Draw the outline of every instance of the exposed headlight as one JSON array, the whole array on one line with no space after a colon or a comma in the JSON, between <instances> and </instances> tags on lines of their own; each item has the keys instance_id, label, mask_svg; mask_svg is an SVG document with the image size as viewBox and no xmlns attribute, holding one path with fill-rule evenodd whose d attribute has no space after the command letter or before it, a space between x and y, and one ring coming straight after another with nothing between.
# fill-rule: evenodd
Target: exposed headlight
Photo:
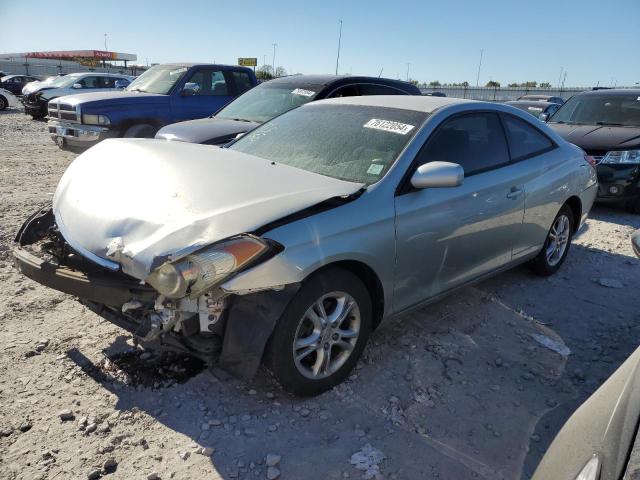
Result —
<instances>
[{"instance_id":1,"label":"exposed headlight","mask_svg":"<svg viewBox=\"0 0 640 480\"><path fill-rule=\"evenodd\" d=\"M593 455L583 468L578 475L575 480L598 480L600 476L600 461L597 455Z\"/></svg>"},{"instance_id":2,"label":"exposed headlight","mask_svg":"<svg viewBox=\"0 0 640 480\"><path fill-rule=\"evenodd\" d=\"M640 164L640 150L629 150L625 151L612 151L608 152L603 158L601 163L606 164Z\"/></svg>"},{"instance_id":3,"label":"exposed headlight","mask_svg":"<svg viewBox=\"0 0 640 480\"><path fill-rule=\"evenodd\" d=\"M273 248L263 240L256 237L246 235L233 238L201 250L175 262L164 264L147 277L146 282L167 298L179 298L188 295L192 297L196 297L258 259Z\"/></svg>"},{"instance_id":4,"label":"exposed headlight","mask_svg":"<svg viewBox=\"0 0 640 480\"><path fill-rule=\"evenodd\" d=\"M82 123L92 125L109 125L110 121L108 117L104 115L82 114Z\"/></svg>"}]
</instances>

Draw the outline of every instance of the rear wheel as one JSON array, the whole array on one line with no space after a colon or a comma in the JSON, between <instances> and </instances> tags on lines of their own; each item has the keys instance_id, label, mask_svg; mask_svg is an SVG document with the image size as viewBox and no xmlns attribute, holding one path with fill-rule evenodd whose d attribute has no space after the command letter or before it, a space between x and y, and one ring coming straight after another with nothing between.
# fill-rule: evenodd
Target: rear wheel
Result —
<instances>
[{"instance_id":1,"label":"rear wheel","mask_svg":"<svg viewBox=\"0 0 640 480\"><path fill-rule=\"evenodd\" d=\"M0 111L4 110L6 109L8 105L8 101L7 100L4 96L0 95Z\"/></svg>"},{"instance_id":2,"label":"rear wheel","mask_svg":"<svg viewBox=\"0 0 640 480\"><path fill-rule=\"evenodd\" d=\"M277 325L269 344L267 355L267 365L286 391L300 396L317 395L331 388L344 380L361 356L371 330L372 308L369 293L358 277L346 270L336 268L318 273L307 280L285 310Z\"/></svg>"},{"instance_id":3,"label":"rear wheel","mask_svg":"<svg viewBox=\"0 0 640 480\"><path fill-rule=\"evenodd\" d=\"M128 128L125 132L123 136L126 138L153 138L156 132L156 128L151 125L147 124L137 124Z\"/></svg>"},{"instance_id":4,"label":"rear wheel","mask_svg":"<svg viewBox=\"0 0 640 480\"><path fill-rule=\"evenodd\" d=\"M553 222L544 245L541 251L538 255L531 263L533 270L537 273L544 276L551 275L557 271L565 260L570 248L572 233L573 235L575 222L572 211L567 205L564 205L558 213Z\"/></svg>"}]
</instances>

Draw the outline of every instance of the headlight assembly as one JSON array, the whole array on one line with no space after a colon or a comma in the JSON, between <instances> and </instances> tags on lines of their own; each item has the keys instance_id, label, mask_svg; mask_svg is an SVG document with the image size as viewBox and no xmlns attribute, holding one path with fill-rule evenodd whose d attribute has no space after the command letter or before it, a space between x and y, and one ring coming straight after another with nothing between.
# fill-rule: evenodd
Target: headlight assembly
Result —
<instances>
[{"instance_id":1,"label":"headlight assembly","mask_svg":"<svg viewBox=\"0 0 640 480\"><path fill-rule=\"evenodd\" d=\"M92 125L109 125L110 121L108 117L104 115L82 114L82 123Z\"/></svg>"},{"instance_id":2,"label":"headlight assembly","mask_svg":"<svg viewBox=\"0 0 640 480\"><path fill-rule=\"evenodd\" d=\"M640 150L628 150L626 151L610 151L606 153L601 162L603 164L640 164Z\"/></svg>"},{"instance_id":3,"label":"headlight assembly","mask_svg":"<svg viewBox=\"0 0 640 480\"><path fill-rule=\"evenodd\" d=\"M245 267L259 260L275 248L260 238L244 235L218 243L187 256L175 262L167 262L154 271L145 281L163 295L169 298L180 298L186 295L197 297L209 289Z\"/></svg>"}]
</instances>

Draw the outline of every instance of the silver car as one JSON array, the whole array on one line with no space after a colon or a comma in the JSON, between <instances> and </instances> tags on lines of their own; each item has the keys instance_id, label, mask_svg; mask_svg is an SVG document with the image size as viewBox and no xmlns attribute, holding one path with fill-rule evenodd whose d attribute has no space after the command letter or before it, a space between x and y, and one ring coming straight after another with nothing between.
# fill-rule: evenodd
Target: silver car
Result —
<instances>
[{"instance_id":1,"label":"silver car","mask_svg":"<svg viewBox=\"0 0 640 480\"><path fill-rule=\"evenodd\" d=\"M532 116L508 106L437 97L375 96L341 98L310 103L261 125L226 148L142 139L107 140L80 155L62 176L51 207L35 213L18 232L15 254L17 265L29 278L76 296L96 312L132 332L143 342L159 342L183 348L244 378L251 378L263 360L285 389L299 395L315 395L343 381L358 360L372 331L390 318L437 299L452 291L527 261L543 276L557 272L568 254L571 238L584 222L596 196L597 178L583 151L565 141Z\"/></svg>"}]
</instances>

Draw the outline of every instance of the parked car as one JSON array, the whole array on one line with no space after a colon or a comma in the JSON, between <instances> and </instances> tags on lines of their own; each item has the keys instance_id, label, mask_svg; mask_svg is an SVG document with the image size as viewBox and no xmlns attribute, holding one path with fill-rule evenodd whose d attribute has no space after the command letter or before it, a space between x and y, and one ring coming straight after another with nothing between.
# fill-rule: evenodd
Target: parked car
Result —
<instances>
[{"instance_id":1,"label":"parked car","mask_svg":"<svg viewBox=\"0 0 640 480\"><path fill-rule=\"evenodd\" d=\"M31 115L34 119L39 118L44 118L47 114L48 102L53 99L79 93L100 92L112 90L116 89L116 82L123 81L129 84L132 78L128 76L119 74L88 72L74 73L63 76L48 83L41 83L36 85L31 89L26 89L22 101L25 108L25 113Z\"/></svg>"},{"instance_id":2,"label":"parked car","mask_svg":"<svg viewBox=\"0 0 640 480\"><path fill-rule=\"evenodd\" d=\"M168 64L152 67L133 81L126 90L86 95L72 95L49 102L49 132L60 147L74 149L85 149L106 138L121 137L137 137L152 138L161 127L171 123L204 117L219 109L237 96L252 88L258 83L253 71L245 67L205 64Z\"/></svg>"},{"instance_id":3,"label":"parked car","mask_svg":"<svg viewBox=\"0 0 640 480\"><path fill-rule=\"evenodd\" d=\"M507 104L524 111L544 121L551 117L560 107L562 105L543 101L518 100L514 101L504 102Z\"/></svg>"},{"instance_id":4,"label":"parked car","mask_svg":"<svg viewBox=\"0 0 640 480\"><path fill-rule=\"evenodd\" d=\"M446 97L446 94L444 92L434 91L429 91L431 92L426 92L422 95L429 96Z\"/></svg>"},{"instance_id":5,"label":"parked car","mask_svg":"<svg viewBox=\"0 0 640 480\"><path fill-rule=\"evenodd\" d=\"M548 102L557 104L561 105L566 101L561 97L557 96L545 95L536 95L533 94L529 95L524 95L518 98L517 100L533 101L537 101Z\"/></svg>"},{"instance_id":6,"label":"parked car","mask_svg":"<svg viewBox=\"0 0 640 480\"><path fill-rule=\"evenodd\" d=\"M260 85L244 94L213 115L207 118L171 124L159 130L154 138L219 145L227 143L235 138L239 134L249 131L278 115L311 101L335 97L366 95L387 95L391 94L406 95L420 95L419 88L406 82L373 77L319 75L297 75L273 79Z\"/></svg>"},{"instance_id":7,"label":"parked car","mask_svg":"<svg viewBox=\"0 0 640 480\"><path fill-rule=\"evenodd\" d=\"M53 198L53 206L37 212L18 231L14 253L17 267L27 276L43 284L75 296L100 315L134 333L144 343L158 338L179 346L242 377L252 378L263 358L286 390L301 395L317 394L341 382L359 359L371 331L387 319L441 298L444 294L527 261L542 276L556 273L567 256L572 236L586 218L596 194L596 174L579 149L527 114L503 105L450 98L399 95L347 97L311 102L272 119L223 148L179 142L138 139L107 140L77 157L62 177Z\"/></svg>"},{"instance_id":8,"label":"parked car","mask_svg":"<svg viewBox=\"0 0 640 480\"><path fill-rule=\"evenodd\" d=\"M597 165L599 184L598 201L622 204L634 212L640 213L640 89L611 89L582 92L569 99L554 115L548 123L562 137L584 149Z\"/></svg>"},{"instance_id":9,"label":"parked car","mask_svg":"<svg viewBox=\"0 0 640 480\"><path fill-rule=\"evenodd\" d=\"M26 75L10 75L0 78L0 88L7 90L17 96L21 95L22 89L25 85L31 82L40 80L39 78L34 76Z\"/></svg>"},{"instance_id":10,"label":"parked car","mask_svg":"<svg viewBox=\"0 0 640 480\"><path fill-rule=\"evenodd\" d=\"M22 95L24 96L33 93L42 89L56 80L64 76L63 74L52 76L48 76L40 80L33 81L26 84L22 89Z\"/></svg>"},{"instance_id":11,"label":"parked car","mask_svg":"<svg viewBox=\"0 0 640 480\"><path fill-rule=\"evenodd\" d=\"M17 99L15 95L11 92L7 90L0 88L0 111L4 110L9 107L17 107Z\"/></svg>"},{"instance_id":12,"label":"parked car","mask_svg":"<svg viewBox=\"0 0 640 480\"><path fill-rule=\"evenodd\" d=\"M558 434L545 454L534 475L532 480L636 480L640 474L640 437L638 433L640 414L640 349L638 349L613 374L568 420Z\"/></svg>"}]
</instances>

